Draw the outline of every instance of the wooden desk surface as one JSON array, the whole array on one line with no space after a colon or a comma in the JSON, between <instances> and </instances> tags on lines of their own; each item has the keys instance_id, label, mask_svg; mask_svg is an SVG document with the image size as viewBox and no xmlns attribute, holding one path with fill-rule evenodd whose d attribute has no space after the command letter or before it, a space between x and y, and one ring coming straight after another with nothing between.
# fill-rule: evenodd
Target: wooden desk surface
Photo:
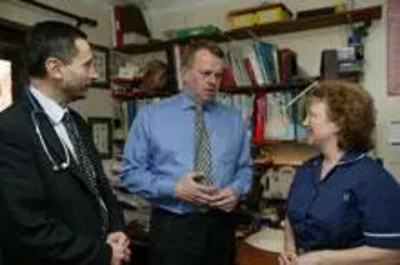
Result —
<instances>
[{"instance_id":1,"label":"wooden desk surface","mask_svg":"<svg viewBox=\"0 0 400 265\"><path fill-rule=\"evenodd\" d=\"M269 252L264 250L259 249L252 246L243 241L242 241L238 243L237 254L237 265L279 265L278 259L279 255L278 253Z\"/></svg>"}]
</instances>

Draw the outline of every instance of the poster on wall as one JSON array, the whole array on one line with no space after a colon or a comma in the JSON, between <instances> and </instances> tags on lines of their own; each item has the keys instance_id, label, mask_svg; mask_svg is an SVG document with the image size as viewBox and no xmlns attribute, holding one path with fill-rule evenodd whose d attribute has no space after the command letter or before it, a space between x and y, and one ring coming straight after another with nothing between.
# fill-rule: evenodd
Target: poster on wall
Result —
<instances>
[{"instance_id":1,"label":"poster on wall","mask_svg":"<svg viewBox=\"0 0 400 265\"><path fill-rule=\"evenodd\" d=\"M387 50L388 54L388 96L400 96L400 0L388 0L388 17L387 30L388 46Z\"/></svg>"},{"instance_id":2,"label":"poster on wall","mask_svg":"<svg viewBox=\"0 0 400 265\"><path fill-rule=\"evenodd\" d=\"M93 87L103 88L107 89L110 87L109 72L109 52L107 48L100 46L96 45L92 45L93 49L94 59L94 65L96 70L98 74L98 78L92 83Z\"/></svg>"},{"instance_id":3,"label":"poster on wall","mask_svg":"<svg viewBox=\"0 0 400 265\"><path fill-rule=\"evenodd\" d=\"M97 149L102 159L109 159L112 155L112 119L104 117L88 117L88 124L91 130L92 138Z\"/></svg>"}]
</instances>

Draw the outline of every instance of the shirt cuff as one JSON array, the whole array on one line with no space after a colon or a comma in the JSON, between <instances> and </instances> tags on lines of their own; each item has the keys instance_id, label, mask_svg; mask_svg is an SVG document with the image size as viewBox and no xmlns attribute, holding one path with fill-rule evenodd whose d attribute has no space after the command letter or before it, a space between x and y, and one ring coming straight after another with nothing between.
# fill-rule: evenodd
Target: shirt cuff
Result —
<instances>
[{"instance_id":1,"label":"shirt cuff","mask_svg":"<svg viewBox=\"0 0 400 265\"><path fill-rule=\"evenodd\" d=\"M165 178L165 180L159 180L157 184L158 188L157 189L158 196L155 197L174 197L175 193L175 181L170 180L172 179Z\"/></svg>"},{"instance_id":2,"label":"shirt cuff","mask_svg":"<svg viewBox=\"0 0 400 265\"><path fill-rule=\"evenodd\" d=\"M236 196L237 196L239 200L244 200L246 198L247 192L244 192L242 187L241 189L240 184L242 183L238 182L234 182L230 187L233 191Z\"/></svg>"},{"instance_id":3,"label":"shirt cuff","mask_svg":"<svg viewBox=\"0 0 400 265\"><path fill-rule=\"evenodd\" d=\"M376 247L392 249L399 249L400 247L400 233L392 233L394 234L387 233L383 234L375 233L364 233L365 239L366 241L366 245Z\"/></svg>"}]
</instances>

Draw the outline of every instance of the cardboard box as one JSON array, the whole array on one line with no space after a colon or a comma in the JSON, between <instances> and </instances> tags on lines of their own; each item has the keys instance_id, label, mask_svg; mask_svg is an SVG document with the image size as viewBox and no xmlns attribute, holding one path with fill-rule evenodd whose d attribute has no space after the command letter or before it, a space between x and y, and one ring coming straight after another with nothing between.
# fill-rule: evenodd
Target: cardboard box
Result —
<instances>
[{"instance_id":1,"label":"cardboard box","mask_svg":"<svg viewBox=\"0 0 400 265\"><path fill-rule=\"evenodd\" d=\"M292 18L292 12L286 8L286 6L282 4L274 4L267 8L260 10L256 12L257 21L256 24L260 25L269 23L273 22L282 21L288 20Z\"/></svg>"},{"instance_id":2,"label":"cardboard box","mask_svg":"<svg viewBox=\"0 0 400 265\"><path fill-rule=\"evenodd\" d=\"M255 26L268 23L280 21L287 20L292 18L292 13L285 5L281 3L275 4L267 4L256 7L237 10L232 11L228 13L227 18L229 22L231 29L236 29Z\"/></svg>"}]
</instances>

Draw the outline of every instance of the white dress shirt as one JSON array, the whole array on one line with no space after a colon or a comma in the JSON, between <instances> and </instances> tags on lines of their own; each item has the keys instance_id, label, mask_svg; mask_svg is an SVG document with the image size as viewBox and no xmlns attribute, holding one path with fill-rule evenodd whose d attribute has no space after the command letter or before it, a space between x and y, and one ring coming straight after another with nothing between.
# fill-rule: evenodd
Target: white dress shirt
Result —
<instances>
[{"instance_id":1,"label":"white dress shirt","mask_svg":"<svg viewBox=\"0 0 400 265\"><path fill-rule=\"evenodd\" d=\"M68 112L68 108L60 106L57 102L45 95L37 89L31 86L30 90L35 98L39 103L50 120L58 136L62 142L69 150L73 155L76 160L76 157L74 147L70 139L67 131L62 121L64 114Z\"/></svg>"}]
</instances>

